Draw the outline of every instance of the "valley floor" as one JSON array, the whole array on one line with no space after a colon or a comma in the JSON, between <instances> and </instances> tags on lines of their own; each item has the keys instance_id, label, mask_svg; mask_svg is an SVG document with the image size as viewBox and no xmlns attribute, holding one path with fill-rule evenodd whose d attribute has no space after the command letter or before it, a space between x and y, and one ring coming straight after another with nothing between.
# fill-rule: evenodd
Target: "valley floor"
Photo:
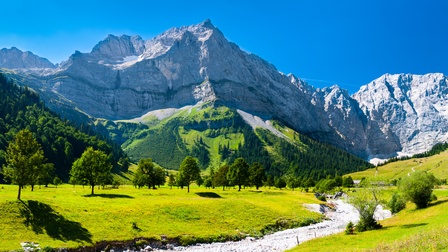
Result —
<instances>
[{"instance_id":1,"label":"valley floor","mask_svg":"<svg viewBox=\"0 0 448 252\"><path fill-rule=\"evenodd\" d=\"M249 237L243 240L235 242L230 242L206 244L198 244L194 246L182 247L174 247L173 249L177 251L205 252L209 251L222 252L245 252L284 251L293 248L301 243L318 237L322 237L338 233L344 231L346 226L349 221L356 222L360 219L357 211L350 205L341 200L329 202L335 207L335 211L330 209L324 205L314 204L307 205L308 209L326 214L327 220L319 223L308 226L280 231L263 237L259 239ZM379 208L376 213L377 219L380 220L391 217L390 211Z\"/></svg>"}]
</instances>

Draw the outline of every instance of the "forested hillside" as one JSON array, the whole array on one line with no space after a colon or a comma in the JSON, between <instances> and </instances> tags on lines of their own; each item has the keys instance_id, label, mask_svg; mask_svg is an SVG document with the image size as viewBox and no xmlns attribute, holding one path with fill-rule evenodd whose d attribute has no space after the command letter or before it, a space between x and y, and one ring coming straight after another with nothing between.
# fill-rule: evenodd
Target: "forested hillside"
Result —
<instances>
[{"instance_id":1,"label":"forested hillside","mask_svg":"<svg viewBox=\"0 0 448 252\"><path fill-rule=\"evenodd\" d=\"M122 146L124 150L134 162L149 157L162 166L171 169L177 169L185 156L190 155L197 158L202 169L212 167L216 169L223 163L231 164L236 158L242 157L249 163L260 162L267 172L273 176L291 175L306 178L319 179L366 169L372 166L364 160L327 144L323 144L315 141L290 129L279 122L273 121L275 128L285 136L280 137L263 128L254 129L249 125L245 121L236 110L227 107L210 104L205 104L186 109L182 109L171 116L160 120L153 116L149 116L138 122L117 122L113 123L105 121L97 124L97 130L111 132L111 136L125 142Z\"/></svg>"},{"instance_id":2,"label":"forested hillside","mask_svg":"<svg viewBox=\"0 0 448 252\"><path fill-rule=\"evenodd\" d=\"M89 146L99 149L107 153L116 170L120 168L117 163L121 159L125 157L124 153L119 146L95 134L86 126L78 127L67 121L60 119L57 115L46 108L43 102L39 100L39 95L26 87L20 87L7 79L4 75L0 74L0 166L5 163L5 151L8 144L14 137L16 133L23 129L27 129L31 131L36 139L42 146L46 158L48 162L53 163L55 168L54 175L66 181L68 180L68 175L73 162L76 158L80 157L84 150ZM0 182L4 178L0 177Z\"/></svg>"}]
</instances>

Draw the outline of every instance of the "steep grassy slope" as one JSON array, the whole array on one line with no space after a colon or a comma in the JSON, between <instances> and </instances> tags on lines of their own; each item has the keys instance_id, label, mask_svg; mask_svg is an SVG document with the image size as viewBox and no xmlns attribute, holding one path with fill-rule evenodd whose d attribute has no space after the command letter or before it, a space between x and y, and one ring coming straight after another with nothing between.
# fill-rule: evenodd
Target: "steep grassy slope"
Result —
<instances>
[{"instance_id":1,"label":"steep grassy slope","mask_svg":"<svg viewBox=\"0 0 448 252\"><path fill-rule=\"evenodd\" d=\"M439 154L427 157L419 158L414 158L390 163L360 172L356 172L349 175L354 179L360 179L364 177L376 177L385 181L389 181L403 177L415 171L423 170L424 171L428 171L434 174L436 178L441 179L448 179L448 151L444 151Z\"/></svg>"},{"instance_id":2,"label":"steep grassy slope","mask_svg":"<svg viewBox=\"0 0 448 252\"><path fill-rule=\"evenodd\" d=\"M366 169L370 165L363 160L331 146L314 141L275 121L271 121L269 129L261 127L252 128L236 110L222 106L216 107L211 104L203 104L177 110L161 111L150 113L146 116L129 121L118 121L114 123L103 121L98 121L97 126L100 130L110 132L111 137L123 142L122 146L126 153L135 161L144 158L149 157L162 166L169 169L177 169L185 156L190 155L198 158L200 165L203 169L210 167L216 168L223 163L231 163L236 157L244 157L249 163L260 162L270 174L277 176L289 174L317 179L329 175L342 174Z\"/></svg>"}]
</instances>

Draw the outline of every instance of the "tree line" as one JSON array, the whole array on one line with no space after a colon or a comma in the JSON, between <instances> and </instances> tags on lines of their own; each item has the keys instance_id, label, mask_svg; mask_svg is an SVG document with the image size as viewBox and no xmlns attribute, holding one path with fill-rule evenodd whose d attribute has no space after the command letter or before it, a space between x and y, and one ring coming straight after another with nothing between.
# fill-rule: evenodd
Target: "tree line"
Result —
<instances>
[{"instance_id":1,"label":"tree line","mask_svg":"<svg viewBox=\"0 0 448 252\"><path fill-rule=\"evenodd\" d=\"M75 125L68 121L63 120L54 113L48 109L40 99L38 94L32 90L26 87L20 87L10 80L4 75L0 73L0 167L6 163L6 149L8 145L21 130L25 129L31 132L36 141L40 144L45 157L54 166L50 169L54 173L46 179L45 184L49 184L55 175L67 183L73 161L81 156L84 150L89 146L91 146L106 153L115 170L127 170L129 161L120 146L96 134L87 125ZM3 175L0 174L0 183L3 182Z\"/></svg>"},{"instance_id":2,"label":"tree line","mask_svg":"<svg viewBox=\"0 0 448 252\"><path fill-rule=\"evenodd\" d=\"M18 132L13 141L9 142L5 155L6 163L0 167L0 172L4 175L6 180L14 184L18 185L18 194L17 198L20 199L21 195L21 191L25 186L30 185L33 192L35 184L50 184L47 180L52 174L54 165L46 160L42 147L34 137L31 131L25 129ZM91 186L92 190L91 194L94 194L94 186L109 183L112 178L111 172L112 166L106 153L100 150L96 150L92 147L88 147L79 158L73 162L70 172L70 181L74 184L86 184ZM57 176L52 180L55 185L62 182Z\"/></svg>"}]
</instances>

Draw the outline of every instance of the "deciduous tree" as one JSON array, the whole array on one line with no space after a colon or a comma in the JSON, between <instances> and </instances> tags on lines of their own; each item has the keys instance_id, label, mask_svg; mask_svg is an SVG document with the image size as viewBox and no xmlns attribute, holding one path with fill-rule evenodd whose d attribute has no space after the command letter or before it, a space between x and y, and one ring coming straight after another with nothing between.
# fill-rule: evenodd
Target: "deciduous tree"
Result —
<instances>
[{"instance_id":1,"label":"deciduous tree","mask_svg":"<svg viewBox=\"0 0 448 252\"><path fill-rule=\"evenodd\" d=\"M190 156L187 156L180 165L179 172L180 177L183 184L187 186L188 192L190 187L191 182L195 181L199 179L200 179L200 170L196 159Z\"/></svg>"},{"instance_id":2,"label":"deciduous tree","mask_svg":"<svg viewBox=\"0 0 448 252\"><path fill-rule=\"evenodd\" d=\"M243 158L237 158L232 165L231 165L227 174L227 180L228 178L230 184L233 185L237 185L238 187L238 191L242 190L241 189L241 186L245 185L248 181L249 177L249 166Z\"/></svg>"},{"instance_id":3,"label":"deciduous tree","mask_svg":"<svg viewBox=\"0 0 448 252\"><path fill-rule=\"evenodd\" d=\"M399 189L406 199L410 200L410 201L415 203L417 208L426 208L431 200L431 197L436 180L433 174L423 171L417 171L401 179L398 184Z\"/></svg>"},{"instance_id":4,"label":"deciduous tree","mask_svg":"<svg viewBox=\"0 0 448 252\"><path fill-rule=\"evenodd\" d=\"M214 186L222 186L224 191L226 186L230 185L229 184L227 177L227 174L229 170L229 166L227 165L222 165L217 171L214 176L213 183Z\"/></svg>"},{"instance_id":5,"label":"deciduous tree","mask_svg":"<svg viewBox=\"0 0 448 252\"><path fill-rule=\"evenodd\" d=\"M168 185L168 187L169 185L171 190L172 188L172 187L176 185L176 180L174 174L169 174Z\"/></svg>"},{"instance_id":6,"label":"deciduous tree","mask_svg":"<svg viewBox=\"0 0 448 252\"><path fill-rule=\"evenodd\" d=\"M145 159L141 159L139 162L137 170L133 180L133 184L140 187L144 185L148 185L148 188L156 189L156 186L164 185L165 183L165 171L160 167L156 167L153 163L151 158L147 158Z\"/></svg>"},{"instance_id":7,"label":"deciduous tree","mask_svg":"<svg viewBox=\"0 0 448 252\"><path fill-rule=\"evenodd\" d=\"M16 134L14 141L9 144L6 151L6 164L2 168L2 172L6 179L10 180L13 184L17 184L19 186L17 199L20 199L21 195L21 190L25 185L30 184L34 185L43 169L45 167L44 163L45 159L43 151L40 145L28 130L21 130Z\"/></svg>"},{"instance_id":8,"label":"deciduous tree","mask_svg":"<svg viewBox=\"0 0 448 252\"><path fill-rule=\"evenodd\" d=\"M105 179L109 178L112 167L108 159L108 157L103 151L99 150L94 150L93 147L88 147L78 159L73 163L72 168L70 172L71 177L73 177L74 181L81 181L86 180L91 187L91 194L94 195L94 189L95 185L101 185Z\"/></svg>"},{"instance_id":9,"label":"deciduous tree","mask_svg":"<svg viewBox=\"0 0 448 252\"><path fill-rule=\"evenodd\" d=\"M265 171L263 167L260 163L256 162L254 163L253 163L249 170L249 179L252 186L253 184L256 188L257 191L261 185L262 186L265 180L266 180L266 176Z\"/></svg>"},{"instance_id":10,"label":"deciduous tree","mask_svg":"<svg viewBox=\"0 0 448 252\"><path fill-rule=\"evenodd\" d=\"M280 189L280 190L285 187L286 187L286 182L284 178L283 177L279 177L275 179L275 187Z\"/></svg>"}]
</instances>

